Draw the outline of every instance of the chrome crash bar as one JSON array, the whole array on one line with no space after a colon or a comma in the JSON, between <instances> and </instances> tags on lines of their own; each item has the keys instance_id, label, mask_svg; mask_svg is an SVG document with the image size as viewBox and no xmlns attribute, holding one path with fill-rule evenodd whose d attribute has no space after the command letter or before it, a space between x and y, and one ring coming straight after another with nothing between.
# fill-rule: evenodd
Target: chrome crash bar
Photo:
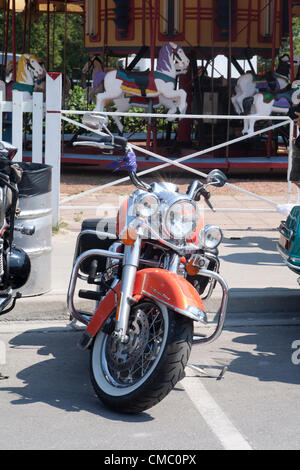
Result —
<instances>
[{"instance_id":1,"label":"chrome crash bar","mask_svg":"<svg viewBox=\"0 0 300 470\"><path fill-rule=\"evenodd\" d=\"M222 331L225 322L228 304L228 286L225 280L218 273L204 269L199 270L199 274L213 279L221 285L222 291L222 297L220 309L218 315L217 327L213 333L209 336L201 336L193 335L197 337L197 343L204 343L208 344L216 340L220 335Z\"/></svg>"},{"instance_id":2,"label":"chrome crash bar","mask_svg":"<svg viewBox=\"0 0 300 470\"><path fill-rule=\"evenodd\" d=\"M124 256L123 253L115 253L111 251L99 249L91 249L79 255L74 264L70 280L67 296L67 303L69 311L74 318L88 326L89 320L86 316L86 312L81 312L77 310L74 305L74 295L77 279L78 278L84 278L81 276L79 276L80 267L83 261L90 257L100 256L114 258L122 260Z\"/></svg>"}]
</instances>

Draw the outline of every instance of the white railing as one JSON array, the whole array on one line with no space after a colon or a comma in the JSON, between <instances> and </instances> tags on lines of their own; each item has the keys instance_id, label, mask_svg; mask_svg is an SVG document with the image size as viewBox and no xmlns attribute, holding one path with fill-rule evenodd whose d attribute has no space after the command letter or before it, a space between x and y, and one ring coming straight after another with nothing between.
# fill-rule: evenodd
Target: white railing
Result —
<instances>
[{"instance_id":1,"label":"white railing","mask_svg":"<svg viewBox=\"0 0 300 470\"><path fill-rule=\"evenodd\" d=\"M32 99L25 101L23 93L16 91L12 91L12 101L4 101L3 92L0 90L0 141L3 137L4 113L12 113L12 144L19 149L14 159L14 161L23 161L23 133L24 113L32 113L31 117L32 135L32 162L37 163L44 163L52 166L52 212L53 226L57 225L59 217L60 175L61 153L61 107L62 85L62 78L61 74L50 74L46 75L46 102L43 104L43 94L33 92ZM45 130L44 127L44 117L45 119Z\"/></svg>"},{"instance_id":2,"label":"white railing","mask_svg":"<svg viewBox=\"0 0 300 470\"><path fill-rule=\"evenodd\" d=\"M2 140L3 135L4 113L12 113L12 120L11 124L12 128L12 144L18 148L18 151L15 158L15 161L22 161L23 157L23 133L24 113L32 113L31 121L32 129L32 161L36 163L42 163L43 151L43 116L44 110L42 93L33 93L32 100L26 101L23 98L24 94L17 91L12 91L12 101L4 101L3 92L0 92L0 140Z\"/></svg>"}]
</instances>

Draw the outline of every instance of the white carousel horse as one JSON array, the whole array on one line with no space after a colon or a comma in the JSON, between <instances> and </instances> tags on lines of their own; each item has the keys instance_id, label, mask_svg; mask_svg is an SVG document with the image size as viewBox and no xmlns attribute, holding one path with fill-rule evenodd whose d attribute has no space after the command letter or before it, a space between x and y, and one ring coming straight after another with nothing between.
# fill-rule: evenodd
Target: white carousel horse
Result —
<instances>
[{"instance_id":1,"label":"white carousel horse","mask_svg":"<svg viewBox=\"0 0 300 470\"><path fill-rule=\"evenodd\" d=\"M181 47L173 43L165 43L161 48L157 62L157 69L153 72L127 72L121 69L104 73L104 87L105 91L97 94L97 98L95 111L102 112L107 101L114 101L118 111L126 112L133 104L129 101L133 97L137 97L147 99L159 98L160 103L168 108L168 114L185 113L187 105L186 99L187 97L185 90L175 88L177 75L186 73L189 66L189 60Z\"/></svg>"},{"instance_id":2,"label":"white carousel horse","mask_svg":"<svg viewBox=\"0 0 300 470\"><path fill-rule=\"evenodd\" d=\"M244 114L244 99L253 96L263 90L275 93L286 88L289 84L290 58L288 54L285 54L279 58L279 65L275 73L271 72L264 76L255 75L250 72L240 76L235 87L235 95L231 99L233 105L237 114ZM300 62L300 55L296 55L294 58L294 64L299 66Z\"/></svg>"},{"instance_id":3,"label":"white carousel horse","mask_svg":"<svg viewBox=\"0 0 300 470\"><path fill-rule=\"evenodd\" d=\"M32 99L32 94L34 90L35 82L43 73L43 69L41 66L37 57L31 54L22 54L18 61L17 68L16 82L13 84L12 89L24 93L23 98L26 102L27 101Z\"/></svg>"},{"instance_id":4,"label":"white carousel horse","mask_svg":"<svg viewBox=\"0 0 300 470\"><path fill-rule=\"evenodd\" d=\"M87 94L88 102L90 103L96 99L98 93L104 93L104 79L107 72L105 72L102 62L99 57L95 55L90 58L82 69L82 73L85 75L92 71L93 86L87 88ZM107 104L111 102L116 106L118 112L127 112L132 106L139 107L145 109L149 108L149 101L147 98L139 97L133 97L127 98L124 96L118 99L112 100L108 100ZM157 97L153 104L152 103L154 109L162 105L168 108L170 108L173 103L168 106L169 102L165 104L162 95L160 101ZM122 134L124 126L116 115L113 118Z\"/></svg>"},{"instance_id":5,"label":"white carousel horse","mask_svg":"<svg viewBox=\"0 0 300 470\"><path fill-rule=\"evenodd\" d=\"M273 94L267 92L263 92L255 94L253 98L253 103L251 107L250 115L254 116L249 119L244 119L244 127L242 133L243 135L248 134L254 132L254 126L256 121L259 120L259 116L269 116L273 113L282 114L287 114L291 106L294 106L300 103L300 80L295 80L292 84L289 90L281 93Z\"/></svg>"}]
</instances>

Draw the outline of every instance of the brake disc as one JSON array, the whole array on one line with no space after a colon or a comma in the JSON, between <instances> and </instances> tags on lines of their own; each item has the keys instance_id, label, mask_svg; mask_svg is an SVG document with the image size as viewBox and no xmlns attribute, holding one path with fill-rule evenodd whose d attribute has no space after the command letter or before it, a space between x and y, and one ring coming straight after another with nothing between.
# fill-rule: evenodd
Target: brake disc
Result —
<instances>
[{"instance_id":1,"label":"brake disc","mask_svg":"<svg viewBox=\"0 0 300 470\"><path fill-rule=\"evenodd\" d=\"M119 372L129 369L136 363L143 353L149 341L149 324L147 314L142 310L138 308L133 310L130 319L130 327L128 333L129 341L125 344L120 342L120 339L111 334L106 344L106 357L108 365L110 369Z\"/></svg>"}]
</instances>

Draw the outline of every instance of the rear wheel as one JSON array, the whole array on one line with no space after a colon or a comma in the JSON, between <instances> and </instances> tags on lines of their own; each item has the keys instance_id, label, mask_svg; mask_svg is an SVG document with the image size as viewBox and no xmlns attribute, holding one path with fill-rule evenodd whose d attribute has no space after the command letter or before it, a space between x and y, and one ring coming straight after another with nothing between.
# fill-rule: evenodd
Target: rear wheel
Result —
<instances>
[{"instance_id":1,"label":"rear wheel","mask_svg":"<svg viewBox=\"0 0 300 470\"><path fill-rule=\"evenodd\" d=\"M105 328L98 332L92 347L91 356L91 377L94 388L98 396L106 406L117 411L129 413L137 413L152 407L163 399L174 387L183 374L184 368L189 358L193 335L193 321L185 317L168 310L165 306L151 301L144 301L131 309L129 324L129 341L125 344L121 343L112 333L105 333Z\"/></svg>"}]
</instances>

